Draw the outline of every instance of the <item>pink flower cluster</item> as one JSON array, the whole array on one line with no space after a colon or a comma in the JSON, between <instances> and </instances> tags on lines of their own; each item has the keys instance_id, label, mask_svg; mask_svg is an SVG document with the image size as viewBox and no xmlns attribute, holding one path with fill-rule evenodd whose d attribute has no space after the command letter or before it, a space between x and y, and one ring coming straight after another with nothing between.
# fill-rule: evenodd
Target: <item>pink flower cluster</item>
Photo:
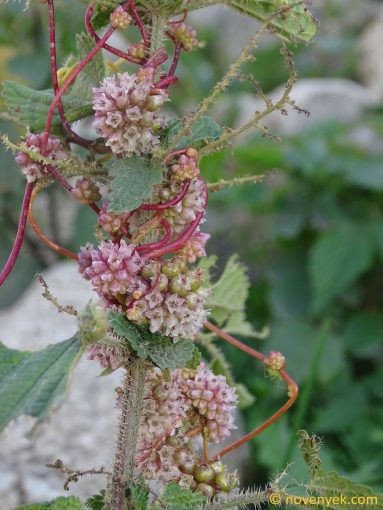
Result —
<instances>
[{"instance_id":1,"label":"pink flower cluster","mask_svg":"<svg viewBox=\"0 0 383 510\"><path fill-rule=\"evenodd\" d=\"M164 103L167 99L166 90L154 88L153 80L154 70L149 68L143 68L136 74L129 75L128 73L119 74L115 76L106 77L99 88L93 88L93 108L95 112L95 119L93 124L97 131L107 140L106 145L110 147L114 153L129 156L133 154L149 154L159 143L159 138L154 134L157 129L164 126L164 122L156 112Z\"/></svg>"},{"instance_id":2,"label":"pink flower cluster","mask_svg":"<svg viewBox=\"0 0 383 510\"><path fill-rule=\"evenodd\" d=\"M103 369L109 369L116 370L122 365L125 360L121 350L116 347L112 345L104 344L93 344L88 348L87 357L88 360L94 360L98 362Z\"/></svg>"},{"instance_id":3,"label":"pink flower cluster","mask_svg":"<svg viewBox=\"0 0 383 510\"><path fill-rule=\"evenodd\" d=\"M210 234L204 233L197 230L192 236L185 244L183 248L179 252L181 256L184 256L189 263L195 263L197 259L201 258L206 256L205 246L207 242L210 238Z\"/></svg>"},{"instance_id":4,"label":"pink flower cluster","mask_svg":"<svg viewBox=\"0 0 383 510\"><path fill-rule=\"evenodd\" d=\"M105 202L99 214L98 219L98 223L102 228L106 232L110 235L113 236L121 232L123 235L127 235L129 228L128 223L129 217L129 213L124 213L116 214L107 210L110 203Z\"/></svg>"},{"instance_id":5,"label":"pink flower cluster","mask_svg":"<svg viewBox=\"0 0 383 510\"><path fill-rule=\"evenodd\" d=\"M71 189L71 194L80 202L84 204L91 204L99 201L101 198L100 187L99 189L98 185L88 179L84 178L79 178L81 179L77 179L76 183L72 190Z\"/></svg>"},{"instance_id":6,"label":"pink flower cluster","mask_svg":"<svg viewBox=\"0 0 383 510\"><path fill-rule=\"evenodd\" d=\"M178 159L176 163L172 165L172 177L177 180L182 181L189 179L196 179L200 174L200 170L198 166L198 159L199 155L197 151L192 148L188 148L186 153L181 155Z\"/></svg>"},{"instance_id":7,"label":"pink flower cluster","mask_svg":"<svg viewBox=\"0 0 383 510\"><path fill-rule=\"evenodd\" d=\"M174 40L180 43L185 51L190 51L194 49L198 46L197 33L195 29L189 25L182 23L175 23L170 26L169 31Z\"/></svg>"},{"instance_id":8,"label":"pink flower cluster","mask_svg":"<svg viewBox=\"0 0 383 510\"><path fill-rule=\"evenodd\" d=\"M50 135L47 137L47 133L35 134L29 133L26 138L26 144L27 148L37 153L41 153L41 148L44 139L47 139L45 153L46 157L51 160L64 160L68 158L68 153L65 151L60 139L54 136ZM42 177L45 173L43 164L33 159L26 152L19 151L15 159L16 163L22 167L22 170L27 179L27 181L31 183Z\"/></svg>"},{"instance_id":9,"label":"pink flower cluster","mask_svg":"<svg viewBox=\"0 0 383 510\"><path fill-rule=\"evenodd\" d=\"M170 381L166 381L162 372L158 369L153 369L146 381L146 392L144 408L140 429L137 458L137 466L146 479L155 479L164 483L176 480L181 486L198 490L203 489L199 484L210 481L216 490L226 490L219 485L225 467L214 464L214 468L202 466L192 439L193 435L188 433L200 426L208 440L220 441L228 436L234 427L233 418L236 402L235 390L227 385L224 377L215 375L202 364L197 370L179 369L171 373ZM200 392L197 399L196 392Z\"/></svg>"},{"instance_id":10,"label":"pink flower cluster","mask_svg":"<svg viewBox=\"0 0 383 510\"><path fill-rule=\"evenodd\" d=\"M109 242L102 241L97 250L90 245L88 245L80 250L79 259L79 268L84 277L92 282L94 289L107 301L127 295L135 293L136 291L143 292L148 288L147 284L144 279L137 275L143 267L143 261L139 254L135 251L135 245L129 245L123 240L118 243Z\"/></svg>"},{"instance_id":11,"label":"pink flower cluster","mask_svg":"<svg viewBox=\"0 0 383 510\"><path fill-rule=\"evenodd\" d=\"M183 231L187 225L193 222L196 218L197 214L205 211L206 199L205 185L201 179L195 179L191 181L188 191L183 199L173 207L167 210L165 214L175 233L179 233ZM168 189L165 188L165 193L168 192L170 198L176 197L180 190L180 184L176 181L172 181Z\"/></svg>"}]
</instances>

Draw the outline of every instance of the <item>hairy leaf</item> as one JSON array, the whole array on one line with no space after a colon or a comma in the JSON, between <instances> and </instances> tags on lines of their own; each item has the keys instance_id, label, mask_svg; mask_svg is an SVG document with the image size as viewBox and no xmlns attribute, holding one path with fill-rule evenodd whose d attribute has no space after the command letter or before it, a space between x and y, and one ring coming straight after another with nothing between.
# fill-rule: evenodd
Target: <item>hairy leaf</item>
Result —
<instances>
[{"instance_id":1,"label":"hairy leaf","mask_svg":"<svg viewBox=\"0 0 383 510\"><path fill-rule=\"evenodd\" d=\"M10 81L2 81L2 95L7 106L8 112L12 117L12 119L30 128L31 132L40 132L44 130L49 108L54 98L53 90L36 91L24 85ZM69 95L66 95L62 100L67 120L73 122L86 117L92 114L92 105L90 103ZM52 127L60 127L61 123L57 109L53 116Z\"/></svg>"},{"instance_id":2,"label":"hairy leaf","mask_svg":"<svg viewBox=\"0 0 383 510\"><path fill-rule=\"evenodd\" d=\"M104 510L105 506L104 498L105 496L105 490L104 490L99 494L95 495L88 499L85 503L86 508L90 510Z\"/></svg>"},{"instance_id":3,"label":"hairy leaf","mask_svg":"<svg viewBox=\"0 0 383 510\"><path fill-rule=\"evenodd\" d=\"M92 88L99 86L101 82L106 76L106 68L104 59L102 52L98 52L79 75L76 79L73 86L72 93L75 97L83 99L90 102L92 101ZM83 60L93 49L95 45L92 37L85 32L76 35L76 47L79 60Z\"/></svg>"},{"instance_id":4,"label":"hairy leaf","mask_svg":"<svg viewBox=\"0 0 383 510\"><path fill-rule=\"evenodd\" d=\"M117 213L125 211L132 211L140 205L151 196L152 190L154 185L161 183L163 170L160 162L154 160L150 160L137 156L132 156L134 157L114 160L109 172L112 178L111 187L111 198L109 210Z\"/></svg>"},{"instance_id":5,"label":"hairy leaf","mask_svg":"<svg viewBox=\"0 0 383 510\"><path fill-rule=\"evenodd\" d=\"M149 491L145 488L142 486L134 485L130 487L130 489L132 497L132 501L134 505L135 510L146 510L147 508L149 497Z\"/></svg>"},{"instance_id":6,"label":"hairy leaf","mask_svg":"<svg viewBox=\"0 0 383 510\"><path fill-rule=\"evenodd\" d=\"M316 33L317 29L317 24L312 15L305 6L303 2L297 2L294 0L191 0L188 4L188 10L192 10L214 5L226 5L246 15L262 21L270 20L270 24L276 32L288 39L300 39L308 42ZM282 11L279 15L278 11Z\"/></svg>"},{"instance_id":7,"label":"hairy leaf","mask_svg":"<svg viewBox=\"0 0 383 510\"><path fill-rule=\"evenodd\" d=\"M78 359L81 345L76 336L68 340L49 346L41 351L33 352L8 349L4 344L0 343L0 431L11 421L22 415L27 415L37 418L38 422L42 421L47 415L51 409L63 400L63 395L72 370Z\"/></svg>"},{"instance_id":8,"label":"hairy leaf","mask_svg":"<svg viewBox=\"0 0 383 510\"><path fill-rule=\"evenodd\" d=\"M358 225L351 224L344 226L340 226L321 235L313 246L310 256L309 267L312 286L314 294L314 311L322 311L334 298L338 296L368 268L372 260L374 249L367 230Z\"/></svg>"},{"instance_id":9,"label":"hairy leaf","mask_svg":"<svg viewBox=\"0 0 383 510\"><path fill-rule=\"evenodd\" d=\"M140 327L129 321L121 314L114 312L110 312L109 319L111 327L121 336L127 339L130 345L137 355L143 359L149 359L157 366L163 370L167 369L172 370L185 366L192 361L195 356L196 345L190 340L186 339L180 339L175 344L171 338L156 333L154 334L149 331L147 327Z\"/></svg>"},{"instance_id":10,"label":"hairy leaf","mask_svg":"<svg viewBox=\"0 0 383 510\"><path fill-rule=\"evenodd\" d=\"M223 128L217 124L214 120L207 116L201 116L194 124L191 129L191 132L187 134L177 142L176 149L181 149L187 147L193 147L197 148L210 141L218 139L224 132ZM168 135L169 144L171 145L172 139L177 138L178 135L183 126L183 120L176 121L170 128Z\"/></svg>"},{"instance_id":11,"label":"hairy leaf","mask_svg":"<svg viewBox=\"0 0 383 510\"><path fill-rule=\"evenodd\" d=\"M297 435L299 440L298 444L302 454L305 464L308 466L310 475L315 476L321 469L321 461L319 457L319 453L321 445L320 439L314 435L310 436L305 430L300 430Z\"/></svg>"},{"instance_id":12,"label":"hairy leaf","mask_svg":"<svg viewBox=\"0 0 383 510\"><path fill-rule=\"evenodd\" d=\"M177 482L172 482L166 486L163 493L161 497L161 501L167 505L180 506L187 508L202 504L206 501L206 497L198 492L193 492L189 490L182 489Z\"/></svg>"},{"instance_id":13,"label":"hairy leaf","mask_svg":"<svg viewBox=\"0 0 383 510\"><path fill-rule=\"evenodd\" d=\"M377 494L373 492L371 488L354 482L347 478L342 476L335 472L319 472L316 476L311 479L308 485L308 490L312 493L327 498L326 503L326 507L335 510L349 510L352 498L356 498L357 503L363 503L363 508L369 510L383 510L383 494ZM333 497L339 497L339 502L334 501Z\"/></svg>"},{"instance_id":14,"label":"hairy leaf","mask_svg":"<svg viewBox=\"0 0 383 510\"><path fill-rule=\"evenodd\" d=\"M72 496L70 497L60 497L49 503L39 503L28 505L22 506L14 510L84 510L84 506L81 501L76 497Z\"/></svg>"}]
</instances>

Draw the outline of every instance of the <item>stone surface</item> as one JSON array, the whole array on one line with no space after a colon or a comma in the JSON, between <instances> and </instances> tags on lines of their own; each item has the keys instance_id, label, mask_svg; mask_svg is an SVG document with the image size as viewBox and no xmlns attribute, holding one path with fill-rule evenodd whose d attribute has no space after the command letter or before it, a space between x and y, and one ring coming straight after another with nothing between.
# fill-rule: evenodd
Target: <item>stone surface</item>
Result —
<instances>
[{"instance_id":1,"label":"stone surface","mask_svg":"<svg viewBox=\"0 0 383 510\"><path fill-rule=\"evenodd\" d=\"M25 436L32 429L34 422L31 418L22 417L10 425L0 438L0 510L11 510L21 504L45 501L64 494L63 487L64 476L44 466L59 458L70 468L110 467L110 460L113 453L113 438L116 425L115 394L114 390L121 378L119 371L108 377L97 378L101 370L97 363L82 359L75 372L67 402L29 438ZM58 314L54 306L41 297L41 285L35 281L14 305L0 313L0 338L8 347L26 350L39 350L49 344L69 338L76 332L76 319L71 316ZM80 310L92 297L92 292L89 284L78 275L76 264L69 262L61 262L51 267L44 275L52 293L59 298L60 304L71 304ZM103 476L85 477L77 484L72 484L70 493L85 498L99 491L106 484ZM243 466L250 453L246 447L228 457L230 469ZM236 439L245 433L240 425L231 438Z\"/></svg>"},{"instance_id":2,"label":"stone surface","mask_svg":"<svg viewBox=\"0 0 383 510\"><path fill-rule=\"evenodd\" d=\"M298 107L308 110L310 114L308 118L305 114L294 111L292 107L287 105L288 116L283 115L279 112L273 112L263 121L273 134L292 135L305 131L314 125L333 120L344 122L352 122L358 120L365 110L378 104L378 96L368 88L350 80L330 78L328 79L301 79L294 87L290 97L295 101ZM264 109L264 103L254 94L242 93L237 96L238 114L236 121L238 127L251 119L255 111ZM274 101L278 100L283 94L283 87L278 87L268 95Z\"/></svg>"},{"instance_id":3,"label":"stone surface","mask_svg":"<svg viewBox=\"0 0 383 510\"><path fill-rule=\"evenodd\" d=\"M381 100L383 99L383 58L382 54L383 40L383 6L376 13L376 14L372 21L366 27L360 39L359 46L359 67L362 80L367 85L376 93Z\"/></svg>"}]
</instances>

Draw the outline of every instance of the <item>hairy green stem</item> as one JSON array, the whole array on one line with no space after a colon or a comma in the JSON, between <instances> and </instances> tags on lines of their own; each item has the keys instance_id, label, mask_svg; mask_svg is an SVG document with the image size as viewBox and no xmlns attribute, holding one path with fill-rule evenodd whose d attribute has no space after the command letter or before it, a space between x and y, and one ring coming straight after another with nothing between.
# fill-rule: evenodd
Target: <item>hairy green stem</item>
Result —
<instances>
[{"instance_id":1,"label":"hairy green stem","mask_svg":"<svg viewBox=\"0 0 383 510\"><path fill-rule=\"evenodd\" d=\"M144 396L145 378L147 367L141 360L135 360L127 367L118 404L121 409L115 453L112 477L110 479L106 497L106 510L134 510L134 508L129 500L129 495L126 497L128 487L132 484L134 472L137 442Z\"/></svg>"}]
</instances>

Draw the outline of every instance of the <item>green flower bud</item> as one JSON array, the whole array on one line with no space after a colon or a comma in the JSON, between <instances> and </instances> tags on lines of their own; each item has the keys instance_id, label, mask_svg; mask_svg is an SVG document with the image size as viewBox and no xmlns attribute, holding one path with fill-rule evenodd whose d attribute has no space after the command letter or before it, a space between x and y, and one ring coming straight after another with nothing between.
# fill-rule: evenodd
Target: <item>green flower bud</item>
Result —
<instances>
[{"instance_id":1,"label":"green flower bud","mask_svg":"<svg viewBox=\"0 0 383 510\"><path fill-rule=\"evenodd\" d=\"M105 339L108 331L108 324L107 315L104 309L91 302L78 314L79 326L79 335L81 342L85 345L99 342L101 340Z\"/></svg>"},{"instance_id":2,"label":"green flower bud","mask_svg":"<svg viewBox=\"0 0 383 510\"><path fill-rule=\"evenodd\" d=\"M207 467L197 466L194 470L193 474L195 479L199 482L209 482L213 480L214 478L214 473L213 469L209 466Z\"/></svg>"}]
</instances>

